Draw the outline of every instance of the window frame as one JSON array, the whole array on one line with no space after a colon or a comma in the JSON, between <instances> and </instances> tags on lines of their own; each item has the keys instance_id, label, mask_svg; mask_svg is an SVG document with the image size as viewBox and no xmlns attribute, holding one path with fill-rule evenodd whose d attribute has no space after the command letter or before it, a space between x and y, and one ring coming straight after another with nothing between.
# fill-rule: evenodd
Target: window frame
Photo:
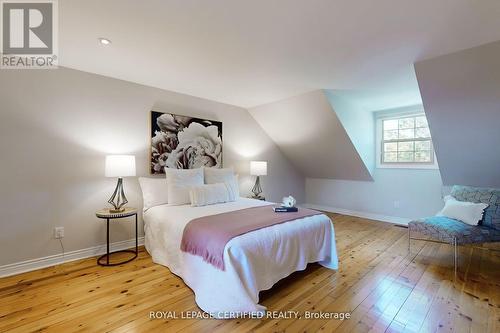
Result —
<instances>
[{"instance_id":1,"label":"window frame","mask_svg":"<svg viewBox=\"0 0 500 333\"><path fill-rule=\"evenodd\" d=\"M422 116L426 116L422 108L408 112L381 112L375 115L376 121L376 167L379 168L426 169L439 169L436 158L432 135L428 138L398 139L388 140L384 140L384 120L398 119ZM414 162L416 161L408 162L384 162L384 143L412 142L416 142L419 141L430 141L431 147L430 146L431 158L431 162Z\"/></svg>"}]
</instances>

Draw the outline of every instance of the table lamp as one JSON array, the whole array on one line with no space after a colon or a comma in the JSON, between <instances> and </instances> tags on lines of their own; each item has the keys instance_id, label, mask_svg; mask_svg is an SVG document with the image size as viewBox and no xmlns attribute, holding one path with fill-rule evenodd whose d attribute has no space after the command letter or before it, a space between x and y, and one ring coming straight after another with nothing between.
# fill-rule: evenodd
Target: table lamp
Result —
<instances>
[{"instance_id":1,"label":"table lamp","mask_svg":"<svg viewBox=\"0 0 500 333\"><path fill-rule=\"evenodd\" d=\"M128 201L124 193L123 186L123 177L131 177L136 176L135 156L129 155L107 155L105 162L105 177L117 177L118 179L116 187L113 194L108 201L114 208L109 210L112 213L117 213L122 212L126 209L124 207L128 202Z\"/></svg>"},{"instance_id":2,"label":"table lamp","mask_svg":"<svg viewBox=\"0 0 500 333\"><path fill-rule=\"evenodd\" d=\"M265 161L251 161L250 164L250 174L253 176L257 176L256 179L255 185L252 189L253 194L254 194L253 198L258 199L262 199L261 195L260 195L262 192L262 188L260 184L260 176L268 175L267 174L267 162Z\"/></svg>"}]
</instances>

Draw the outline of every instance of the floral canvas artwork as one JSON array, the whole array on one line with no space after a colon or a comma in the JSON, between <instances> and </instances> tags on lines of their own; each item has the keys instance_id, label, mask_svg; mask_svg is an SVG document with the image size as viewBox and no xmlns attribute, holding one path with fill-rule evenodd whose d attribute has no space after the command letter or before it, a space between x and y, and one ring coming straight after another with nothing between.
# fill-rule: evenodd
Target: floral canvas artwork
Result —
<instances>
[{"instance_id":1,"label":"floral canvas artwork","mask_svg":"<svg viewBox=\"0 0 500 333\"><path fill-rule=\"evenodd\" d=\"M164 168L190 169L202 167L211 167L222 168L222 122L153 111L151 113L151 162L150 169L152 174L165 174Z\"/></svg>"}]
</instances>

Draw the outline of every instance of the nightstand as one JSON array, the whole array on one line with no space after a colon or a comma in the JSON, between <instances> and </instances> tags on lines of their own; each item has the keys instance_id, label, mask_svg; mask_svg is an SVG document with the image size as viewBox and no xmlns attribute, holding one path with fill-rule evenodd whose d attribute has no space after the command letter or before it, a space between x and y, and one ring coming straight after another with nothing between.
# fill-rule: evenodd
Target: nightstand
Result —
<instances>
[{"instance_id":1,"label":"nightstand","mask_svg":"<svg viewBox=\"0 0 500 333\"><path fill-rule=\"evenodd\" d=\"M127 263L137 258L138 254L138 213L137 209L133 208L127 208L122 212L116 213L112 213L107 209L103 209L96 212L96 216L101 219L106 219L106 229L107 249L107 253L98 258L97 263L102 266L114 266L122 264ZM136 242L135 251L131 250L122 250L118 251L110 252L110 237L109 228L110 220L115 219L120 219L130 217L135 215L135 226ZM110 255L115 253L132 253L135 255L133 257L124 261L113 263L109 262ZM103 263L103 259L106 261Z\"/></svg>"}]
</instances>

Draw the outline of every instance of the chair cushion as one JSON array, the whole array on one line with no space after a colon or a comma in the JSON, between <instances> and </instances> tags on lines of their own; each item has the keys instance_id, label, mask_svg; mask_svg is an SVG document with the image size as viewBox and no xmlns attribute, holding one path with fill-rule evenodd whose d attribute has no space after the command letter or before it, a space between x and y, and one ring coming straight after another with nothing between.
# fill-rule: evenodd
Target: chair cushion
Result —
<instances>
[{"instance_id":1,"label":"chair cushion","mask_svg":"<svg viewBox=\"0 0 500 333\"><path fill-rule=\"evenodd\" d=\"M452 196L459 201L464 201L478 203L484 203L489 205L484 212L483 218L479 224L483 226L500 230L500 189L481 188L466 186L462 186L454 185L451 191Z\"/></svg>"},{"instance_id":2,"label":"chair cushion","mask_svg":"<svg viewBox=\"0 0 500 333\"><path fill-rule=\"evenodd\" d=\"M434 216L428 218L411 221L408 226L411 231L416 231L433 238L434 239L451 243L455 237L458 244L483 243L500 241L500 230L482 226L472 226L457 220L442 216Z\"/></svg>"}]
</instances>

